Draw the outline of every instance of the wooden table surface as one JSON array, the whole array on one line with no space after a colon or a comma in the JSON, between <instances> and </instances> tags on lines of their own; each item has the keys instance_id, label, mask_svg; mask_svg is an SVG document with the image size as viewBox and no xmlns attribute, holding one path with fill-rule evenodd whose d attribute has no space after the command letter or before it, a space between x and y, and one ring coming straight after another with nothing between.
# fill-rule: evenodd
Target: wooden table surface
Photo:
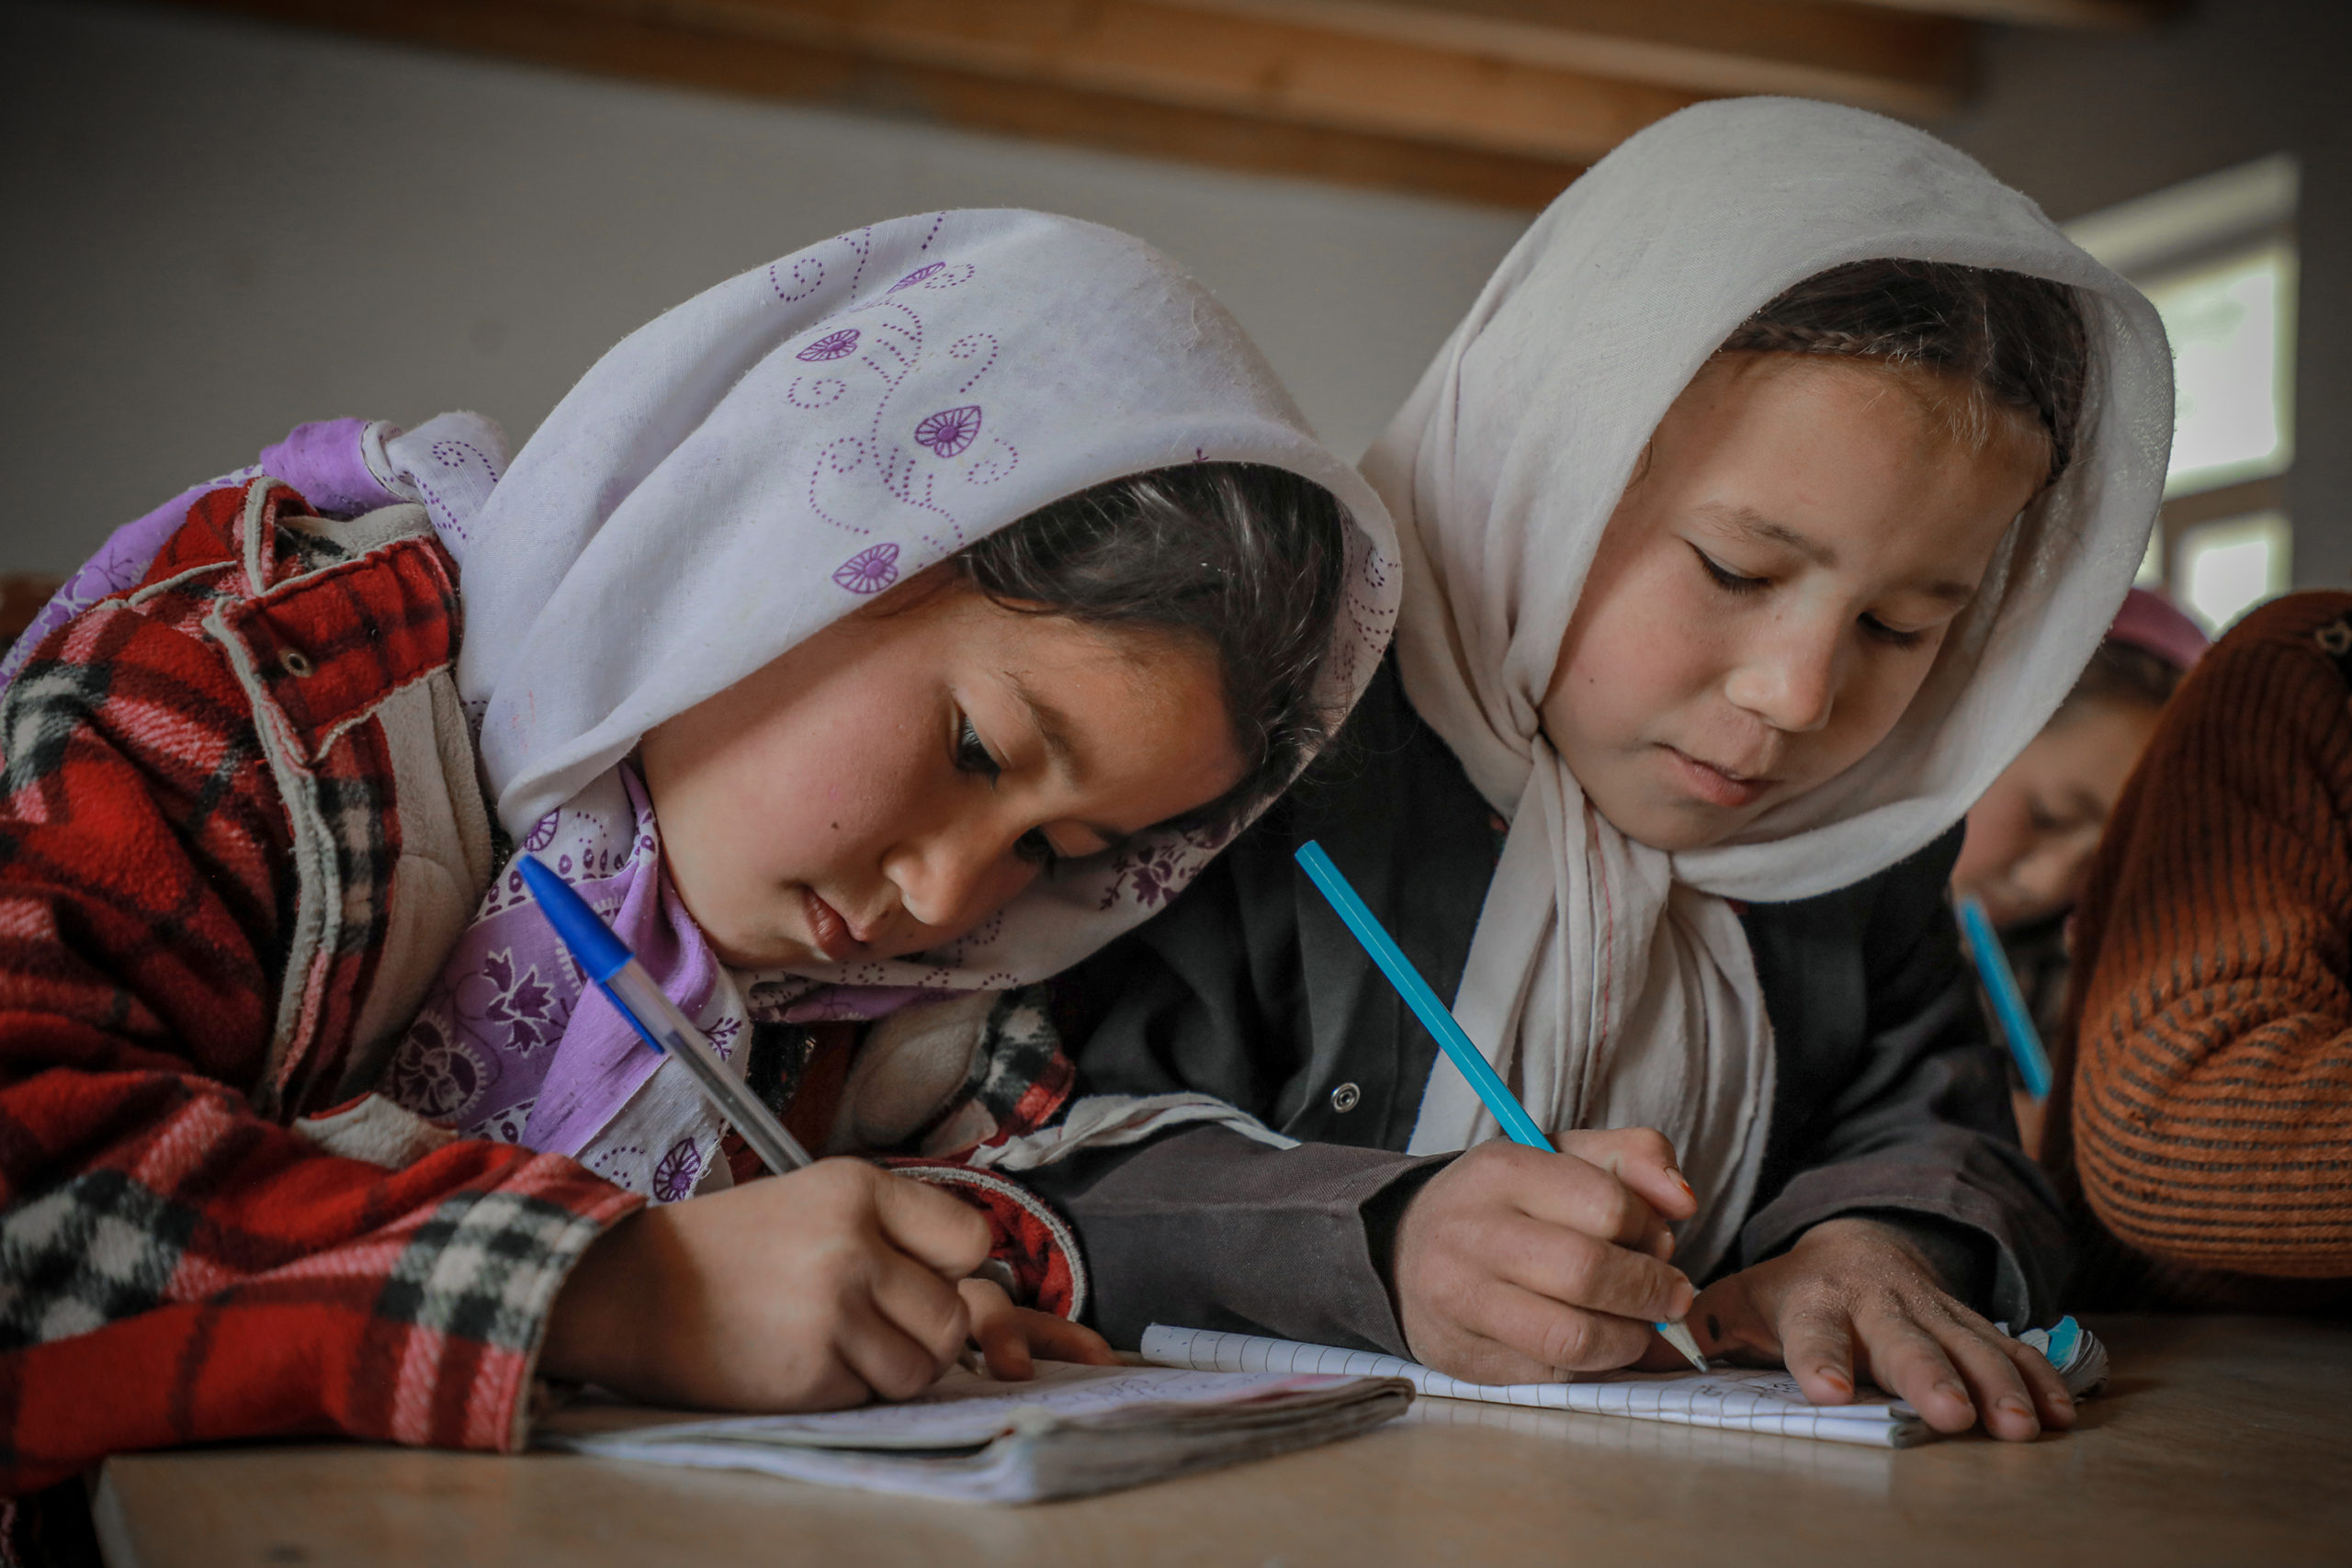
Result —
<instances>
[{"instance_id":1,"label":"wooden table surface","mask_svg":"<svg viewBox=\"0 0 2352 1568\"><path fill-rule=\"evenodd\" d=\"M1706 1563L1821 1568L1930 1565L2352 1563L2352 1326L2252 1318L2093 1318L2114 1358L2113 1382L2072 1433L2018 1447L1970 1437L1898 1452L1609 1417L1425 1400L1403 1421L1347 1443L1102 1497L1020 1508L933 1503L849 1493L747 1474L665 1470L551 1454L510 1459L324 1444L121 1457L106 1464L96 1499L100 1534L113 1568L313 1564L597 1568L673 1563L1055 1565L1077 1563L1262 1565Z\"/></svg>"}]
</instances>

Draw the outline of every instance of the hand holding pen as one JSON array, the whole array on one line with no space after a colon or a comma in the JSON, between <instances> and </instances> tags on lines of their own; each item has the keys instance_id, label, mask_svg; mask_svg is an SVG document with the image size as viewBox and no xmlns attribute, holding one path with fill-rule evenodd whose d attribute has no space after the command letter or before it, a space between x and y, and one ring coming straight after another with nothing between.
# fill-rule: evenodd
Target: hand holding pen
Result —
<instances>
[{"instance_id":1,"label":"hand holding pen","mask_svg":"<svg viewBox=\"0 0 2352 1568\"><path fill-rule=\"evenodd\" d=\"M1411 1201L1398 1224L1391 1273L1401 1325L1415 1356L1456 1376L1493 1382L1543 1381L1566 1370L1603 1370L1631 1363L1657 1343L1653 1331L1695 1367L1706 1364L1682 1320L1696 1296L1690 1280L1665 1262L1673 1247L1666 1221L1689 1217L1697 1203L1664 1136L1647 1128L1564 1134L1556 1146L1517 1100L1320 847L1310 840L1296 852L1300 865L1491 1111L1508 1136L1467 1151L1431 1179Z\"/></svg>"},{"instance_id":2,"label":"hand holding pen","mask_svg":"<svg viewBox=\"0 0 2352 1568\"><path fill-rule=\"evenodd\" d=\"M922 1392L977 1341L998 1377L1028 1376L1033 1354L1070 1361L1114 1359L1092 1332L1046 1314L1015 1307L995 1281L970 1277L989 1257L990 1229L979 1213L942 1190L850 1157L810 1162L807 1152L664 994L574 889L527 853L517 863L536 899L585 972L649 1045L684 1066L717 1111L777 1174L776 1178L639 1211L614 1223L573 1264L551 1311L538 1366L547 1373L594 1382L652 1403L763 1412L826 1409Z\"/></svg>"}]
</instances>

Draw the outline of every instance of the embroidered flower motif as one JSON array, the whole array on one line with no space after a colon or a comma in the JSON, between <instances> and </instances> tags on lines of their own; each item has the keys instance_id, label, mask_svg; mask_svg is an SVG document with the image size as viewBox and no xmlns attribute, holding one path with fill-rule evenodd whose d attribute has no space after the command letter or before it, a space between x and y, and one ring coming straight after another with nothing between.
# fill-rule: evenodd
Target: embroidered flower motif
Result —
<instances>
[{"instance_id":1,"label":"embroidered flower motif","mask_svg":"<svg viewBox=\"0 0 2352 1568\"><path fill-rule=\"evenodd\" d=\"M943 271L945 264L942 262L933 262L918 268L904 276L892 286L886 293L895 293L921 283Z\"/></svg>"},{"instance_id":2,"label":"embroidered flower motif","mask_svg":"<svg viewBox=\"0 0 2352 1568\"><path fill-rule=\"evenodd\" d=\"M451 989L450 1005L458 1023L481 1042L524 1055L560 1040L569 1011L559 1012L555 990L540 978L537 966L518 969L512 949L487 954L480 974L465 976Z\"/></svg>"},{"instance_id":3,"label":"embroidered flower motif","mask_svg":"<svg viewBox=\"0 0 2352 1568\"><path fill-rule=\"evenodd\" d=\"M851 592L863 594L878 592L897 580L899 547L893 542L872 547L855 555L835 570L831 577L837 584Z\"/></svg>"},{"instance_id":4,"label":"embroidered flower motif","mask_svg":"<svg viewBox=\"0 0 2352 1568\"><path fill-rule=\"evenodd\" d=\"M690 1195L701 1172L702 1159L694 1139L690 1136L680 1140L656 1163L651 1180L651 1194L658 1202L676 1202Z\"/></svg>"},{"instance_id":5,"label":"embroidered flower motif","mask_svg":"<svg viewBox=\"0 0 2352 1568\"><path fill-rule=\"evenodd\" d=\"M981 427L982 411L978 405L967 405L934 412L918 423L913 438L943 458L959 456L971 446Z\"/></svg>"},{"instance_id":6,"label":"embroidered flower motif","mask_svg":"<svg viewBox=\"0 0 2352 1568\"><path fill-rule=\"evenodd\" d=\"M731 1059L733 1043L742 1028L742 1020L730 1016L718 1019L706 1032L706 1037L722 1059Z\"/></svg>"},{"instance_id":7,"label":"embroidered flower motif","mask_svg":"<svg viewBox=\"0 0 2352 1568\"><path fill-rule=\"evenodd\" d=\"M387 1070L386 1086L391 1099L427 1120L455 1122L476 1102L495 1075L486 1061L472 1049L449 1035L431 1021L421 1017Z\"/></svg>"},{"instance_id":8,"label":"embroidered flower motif","mask_svg":"<svg viewBox=\"0 0 2352 1568\"><path fill-rule=\"evenodd\" d=\"M795 358L806 362L822 362L839 359L851 354L858 343L860 334L858 329L845 329L826 335L797 353Z\"/></svg>"},{"instance_id":9,"label":"embroidered flower motif","mask_svg":"<svg viewBox=\"0 0 2352 1568\"><path fill-rule=\"evenodd\" d=\"M1114 863L1113 878L1098 908L1106 911L1115 904L1132 883L1132 897L1146 908L1153 908L1169 898L1180 887L1184 860L1175 843L1159 843L1120 857Z\"/></svg>"}]
</instances>

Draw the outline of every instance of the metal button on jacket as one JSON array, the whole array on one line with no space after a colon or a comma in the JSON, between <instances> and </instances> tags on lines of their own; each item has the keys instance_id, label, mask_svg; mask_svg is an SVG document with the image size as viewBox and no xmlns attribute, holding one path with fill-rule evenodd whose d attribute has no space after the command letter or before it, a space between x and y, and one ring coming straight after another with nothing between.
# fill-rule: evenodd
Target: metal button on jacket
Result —
<instances>
[{"instance_id":1,"label":"metal button on jacket","mask_svg":"<svg viewBox=\"0 0 2352 1568\"><path fill-rule=\"evenodd\" d=\"M1353 1110L1361 1100L1361 1091L1355 1082L1342 1082L1330 1092L1329 1102L1335 1112L1345 1113Z\"/></svg>"}]
</instances>

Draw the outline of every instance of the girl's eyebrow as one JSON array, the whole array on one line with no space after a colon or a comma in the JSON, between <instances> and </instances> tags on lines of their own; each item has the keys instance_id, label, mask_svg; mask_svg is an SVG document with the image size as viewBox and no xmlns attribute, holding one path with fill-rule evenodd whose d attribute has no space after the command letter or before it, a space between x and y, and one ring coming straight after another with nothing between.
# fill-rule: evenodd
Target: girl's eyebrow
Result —
<instances>
[{"instance_id":1,"label":"girl's eyebrow","mask_svg":"<svg viewBox=\"0 0 2352 1568\"><path fill-rule=\"evenodd\" d=\"M1765 517L1747 506L1710 503L1698 507L1699 513L1756 539L1790 548L1810 562L1826 570L1835 569L1838 558L1833 548L1782 524ZM1907 586L1907 590L1943 603L1964 604L1974 598L1976 588L1952 581L1941 579Z\"/></svg>"},{"instance_id":2,"label":"girl's eyebrow","mask_svg":"<svg viewBox=\"0 0 2352 1568\"><path fill-rule=\"evenodd\" d=\"M1835 549L1782 524L1767 518L1747 506L1709 502L1697 509L1703 514L1758 540L1781 545L1792 550L1815 565L1832 570L1838 564Z\"/></svg>"}]
</instances>

